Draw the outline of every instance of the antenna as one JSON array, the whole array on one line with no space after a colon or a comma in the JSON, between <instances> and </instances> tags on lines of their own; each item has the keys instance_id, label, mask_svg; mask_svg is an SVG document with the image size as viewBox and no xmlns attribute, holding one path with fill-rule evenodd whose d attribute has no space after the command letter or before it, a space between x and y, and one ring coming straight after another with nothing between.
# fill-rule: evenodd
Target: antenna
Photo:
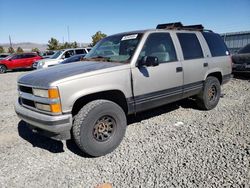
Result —
<instances>
[{"instance_id":1,"label":"antenna","mask_svg":"<svg viewBox=\"0 0 250 188\"><path fill-rule=\"evenodd\" d=\"M70 44L70 37L69 26L67 26L68 37L68 41Z\"/></svg>"}]
</instances>

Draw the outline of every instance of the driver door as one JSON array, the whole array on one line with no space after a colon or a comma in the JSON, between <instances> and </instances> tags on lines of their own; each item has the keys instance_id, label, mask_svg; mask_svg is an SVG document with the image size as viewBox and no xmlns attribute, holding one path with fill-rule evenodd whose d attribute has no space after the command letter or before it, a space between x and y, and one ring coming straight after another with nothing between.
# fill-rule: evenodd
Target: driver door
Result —
<instances>
[{"instance_id":1,"label":"driver door","mask_svg":"<svg viewBox=\"0 0 250 188\"><path fill-rule=\"evenodd\" d=\"M178 61L175 49L170 33L163 32L161 33L153 33L149 35L144 45L137 61L138 66L132 69L133 83L134 97L136 109L137 112L149 109L169 103L177 100L182 98L183 90L182 88L183 84L183 76L182 65L180 61ZM140 63L141 59L147 57L157 57L159 62L159 66L141 66Z\"/></svg>"}]
</instances>

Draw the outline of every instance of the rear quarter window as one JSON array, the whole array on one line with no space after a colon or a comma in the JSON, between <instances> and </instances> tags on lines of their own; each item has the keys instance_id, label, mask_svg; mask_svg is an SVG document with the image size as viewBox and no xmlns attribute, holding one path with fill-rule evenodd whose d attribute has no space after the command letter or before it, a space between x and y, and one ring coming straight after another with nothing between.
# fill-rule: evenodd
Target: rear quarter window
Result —
<instances>
[{"instance_id":1,"label":"rear quarter window","mask_svg":"<svg viewBox=\"0 0 250 188\"><path fill-rule=\"evenodd\" d=\"M195 33L177 33L177 36L179 40L182 50L184 58L184 60L197 59L205 57L203 55L203 54L201 46L199 41Z\"/></svg>"},{"instance_id":2,"label":"rear quarter window","mask_svg":"<svg viewBox=\"0 0 250 188\"><path fill-rule=\"evenodd\" d=\"M211 53L212 57L224 56L229 55L229 52L226 45L220 35L215 33L209 32L204 32L202 33L207 43Z\"/></svg>"}]
</instances>

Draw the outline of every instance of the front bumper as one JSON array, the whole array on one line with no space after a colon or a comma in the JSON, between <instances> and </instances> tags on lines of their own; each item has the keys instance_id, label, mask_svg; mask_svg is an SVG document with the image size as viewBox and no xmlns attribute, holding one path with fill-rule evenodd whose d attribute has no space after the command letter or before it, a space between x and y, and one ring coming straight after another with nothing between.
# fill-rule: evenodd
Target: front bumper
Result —
<instances>
[{"instance_id":1,"label":"front bumper","mask_svg":"<svg viewBox=\"0 0 250 188\"><path fill-rule=\"evenodd\" d=\"M20 105L18 101L17 101L15 105L15 110L20 119L21 119L27 123L28 123L31 128L37 132L41 134L52 138L58 140L66 140L71 138L70 129L71 131L72 123L72 116L71 114L67 114L54 116L47 115L36 112L26 108Z\"/></svg>"}]
</instances>

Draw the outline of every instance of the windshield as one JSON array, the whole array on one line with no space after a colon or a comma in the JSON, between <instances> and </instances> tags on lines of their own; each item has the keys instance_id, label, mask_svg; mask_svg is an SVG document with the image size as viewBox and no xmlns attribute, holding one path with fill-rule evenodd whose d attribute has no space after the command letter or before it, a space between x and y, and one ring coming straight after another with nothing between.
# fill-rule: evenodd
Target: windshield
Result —
<instances>
[{"instance_id":1,"label":"windshield","mask_svg":"<svg viewBox=\"0 0 250 188\"><path fill-rule=\"evenodd\" d=\"M15 56L15 54L12 54L8 56L4 58L4 59L8 60Z\"/></svg>"},{"instance_id":2,"label":"windshield","mask_svg":"<svg viewBox=\"0 0 250 188\"><path fill-rule=\"evenodd\" d=\"M62 51L58 51L50 58L52 59L56 59L64 52Z\"/></svg>"},{"instance_id":3,"label":"windshield","mask_svg":"<svg viewBox=\"0 0 250 188\"><path fill-rule=\"evenodd\" d=\"M107 37L103 39L94 46L91 51L87 54L86 53L85 59L89 60L93 59L96 61L101 60L99 61L104 61L104 60L112 62L118 62L125 63L129 61L133 55L138 44L141 38L142 34L132 33L133 34L128 34L124 35L124 34Z\"/></svg>"}]
</instances>

